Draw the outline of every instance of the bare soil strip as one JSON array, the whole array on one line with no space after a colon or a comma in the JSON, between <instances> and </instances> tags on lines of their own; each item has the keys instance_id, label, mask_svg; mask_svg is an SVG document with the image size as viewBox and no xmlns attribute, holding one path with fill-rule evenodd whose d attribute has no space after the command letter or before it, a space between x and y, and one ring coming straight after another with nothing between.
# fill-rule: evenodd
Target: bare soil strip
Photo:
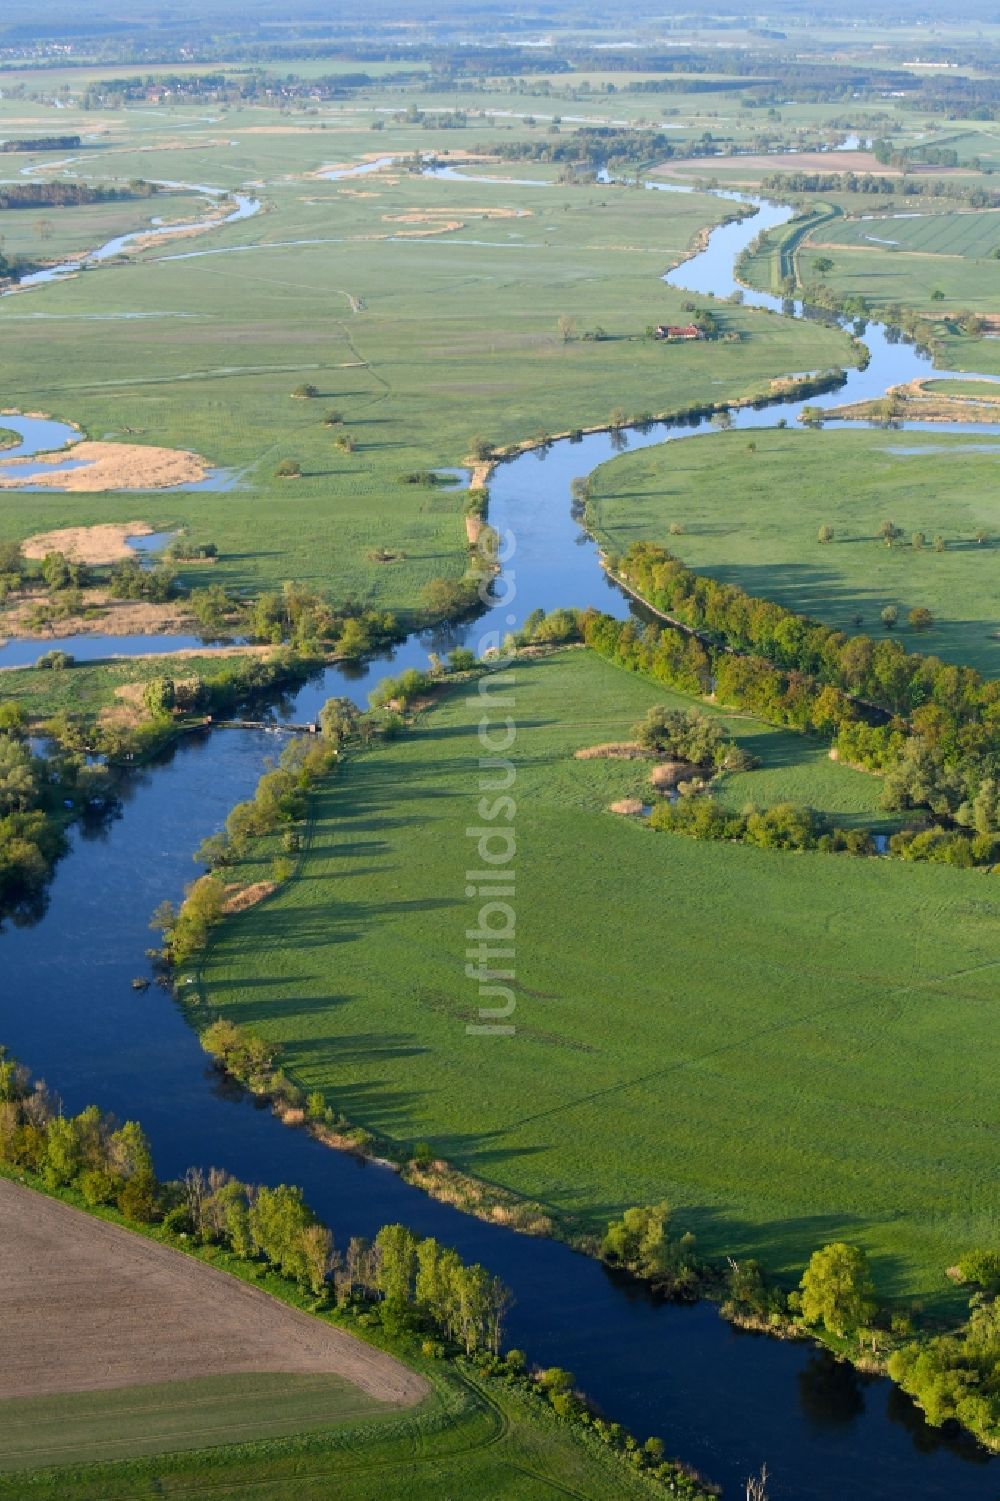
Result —
<instances>
[{"instance_id":1,"label":"bare soil strip","mask_svg":"<svg viewBox=\"0 0 1000 1501\"><path fill-rule=\"evenodd\" d=\"M147 522L138 521L58 529L31 536L21 545L24 556L31 559L43 559L48 553L59 552L69 559L90 564L105 564L137 556L135 551L127 545L126 538L151 534L153 529Z\"/></svg>"},{"instance_id":2,"label":"bare soil strip","mask_svg":"<svg viewBox=\"0 0 1000 1501\"><path fill-rule=\"evenodd\" d=\"M3 1309L4 1360L0 1365L0 1399L115 1388L242 1372L332 1373L347 1379L376 1400L411 1407L430 1390L424 1379L382 1352L199 1261L9 1181L0 1178L0 1305Z\"/></svg>"},{"instance_id":3,"label":"bare soil strip","mask_svg":"<svg viewBox=\"0 0 1000 1501\"><path fill-rule=\"evenodd\" d=\"M206 477L209 467L206 460L188 451L160 447L86 440L58 452L8 460L0 464L0 488L15 488L25 485L79 492L132 489L155 489L198 482ZM18 475L16 467L23 465L53 465L53 472L40 474L33 468L25 475ZM82 468L59 468L69 461L84 463Z\"/></svg>"}]
</instances>

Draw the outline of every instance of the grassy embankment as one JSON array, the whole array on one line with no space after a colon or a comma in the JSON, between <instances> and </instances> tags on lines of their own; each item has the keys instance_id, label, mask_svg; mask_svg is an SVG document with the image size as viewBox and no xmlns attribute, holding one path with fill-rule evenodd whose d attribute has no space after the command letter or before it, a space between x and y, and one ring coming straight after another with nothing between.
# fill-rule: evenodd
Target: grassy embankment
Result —
<instances>
[{"instance_id":1,"label":"grassy embankment","mask_svg":"<svg viewBox=\"0 0 1000 1501\"><path fill-rule=\"evenodd\" d=\"M1000 526L996 489L1000 445L981 438L871 430L788 431L717 434L621 456L597 470L587 513L596 536L606 549L623 553L633 541L652 540L665 546L689 566L851 633L885 634L878 616L886 604L899 608L899 634L908 648L974 667L988 677L1000 672L996 579ZM936 617L932 627L918 636L906 628L906 613L915 606L928 606ZM890 549L878 535L879 525L888 518L902 530L899 542ZM817 541L822 525L832 525L835 539L826 546ZM948 543L943 553L933 549L938 534ZM912 537L922 531L924 548L914 549ZM976 541L979 528L987 529L987 542Z\"/></svg>"},{"instance_id":2,"label":"grassy embankment","mask_svg":"<svg viewBox=\"0 0 1000 1501\"><path fill-rule=\"evenodd\" d=\"M987 380L961 379L934 379L923 382L923 390L929 394L971 399L984 398L992 402L1000 402L1000 382Z\"/></svg>"},{"instance_id":3,"label":"grassy embankment","mask_svg":"<svg viewBox=\"0 0 1000 1501\"><path fill-rule=\"evenodd\" d=\"M942 1310L951 1297L943 1271L966 1246L990 1241L990 1161L982 1126L995 1058L985 1003L992 992L1000 910L980 875L821 855L779 855L655 834L605 811L610 800L644 790L641 764L573 759L575 749L623 737L648 706L672 696L579 650L516 668L517 929L515 1037L468 1036L477 1004L476 984L464 977L466 930L475 924L477 902L463 899L464 873L476 860L466 829L477 817L480 700L475 690L454 690L401 741L361 756L315 797L312 832L299 876L267 902L219 928L204 967L205 1016L218 1013L281 1043L288 1074L354 1121L400 1144L424 1141L454 1166L542 1203L553 1216L596 1229L624 1204L669 1199L705 1255L757 1255L772 1272L795 1277L816 1245L842 1237L868 1248L882 1297L918 1296ZM738 803L794 796L854 822L872 822L879 784L760 724L729 722L764 760L763 769L733 778L724 795ZM251 863L226 878L250 881L261 873Z\"/></svg>"}]
</instances>

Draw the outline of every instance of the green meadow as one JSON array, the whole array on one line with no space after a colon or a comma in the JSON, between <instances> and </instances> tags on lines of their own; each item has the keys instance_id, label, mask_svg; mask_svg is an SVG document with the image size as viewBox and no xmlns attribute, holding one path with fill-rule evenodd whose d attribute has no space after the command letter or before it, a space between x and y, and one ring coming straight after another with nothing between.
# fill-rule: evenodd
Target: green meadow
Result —
<instances>
[{"instance_id":1,"label":"green meadow","mask_svg":"<svg viewBox=\"0 0 1000 1501\"><path fill-rule=\"evenodd\" d=\"M23 208L0 210L0 242L6 258L42 265L58 262L89 251L115 237L149 228L154 220L179 223L197 220L210 211L210 200L198 194L163 191L148 199L54 207Z\"/></svg>"},{"instance_id":2,"label":"green meadow","mask_svg":"<svg viewBox=\"0 0 1000 1501\"><path fill-rule=\"evenodd\" d=\"M1000 261L975 252L983 240L984 218L992 247L1000 242L1000 213L987 215L942 215L947 222L939 231L942 245L950 239L962 248L932 251L909 247L900 225L920 223L929 241L936 237L932 227L915 220L876 219L851 228L852 238L841 245L836 237L841 223L821 225L800 248L796 256L799 281L804 286L820 280L842 296L862 296L874 311L896 302L932 317L945 317L968 310L985 314L995 313L1000 303ZM868 242L868 235L899 239L899 247ZM951 221L958 219L971 221L958 236ZM833 269L820 273L815 262L832 259ZM978 341L970 342L968 360Z\"/></svg>"},{"instance_id":3,"label":"green meadow","mask_svg":"<svg viewBox=\"0 0 1000 1501\"><path fill-rule=\"evenodd\" d=\"M795 1277L816 1245L844 1237L869 1249L880 1293L949 1302L944 1270L964 1246L990 1242L992 1162L985 1128L997 1055L988 1002L994 991L1000 907L987 877L942 869L824 855L782 855L658 834L607 811L609 801L645 790L642 763L574 759L574 750L622 737L652 703L677 698L578 649L515 667L516 1003L514 1036L472 1036L479 995L464 966L479 907L465 895L465 872L478 862L470 827L479 824L479 690L457 685L401 739L353 759L315 797L307 850L297 876L263 904L221 925L203 966L204 1007L281 1043L288 1074L352 1120L403 1145L424 1140L450 1163L596 1228L625 1204L668 1200L707 1254L758 1255L773 1272ZM878 781L828 761L806 741L733 720L764 763L725 792L741 801L796 797L857 823L877 818ZM267 872L251 863L226 879L251 880Z\"/></svg>"},{"instance_id":4,"label":"green meadow","mask_svg":"<svg viewBox=\"0 0 1000 1501\"><path fill-rule=\"evenodd\" d=\"M537 178L543 186L434 180L391 169L339 183L315 177L317 169L379 152L482 150L497 139L498 126L484 121L463 134L388 122L377 136L351 116L331 126L274 124L275 112L248 110L227 114L225 129L148 110L108 124L105 143L80 154L74 170L96 181L135 175L254 188L265 208L254 217L136 254L130 264L90 268L74 279L0 301L0 330L5 336L4 405L48 412L81 423L89 436L195 449L236 482L222 493L110 495L0 494L0 537L15 538L66 525L143 518L158 526L187 525L195 541L213 541L221 553L212 578L249 593L295 579L341 600L350 597L407 614L430 578L461 574L467 553L460 490L400 482L400 476L464 462L476 437L497 445L607 421L617 407L633 415L764 392L773 376L846 361L850 352L843 334L726 307L721 322L740 341L668 350L643 338L649 323L682 317L685 298L660 280L726 207L705 195L671 197L610 186L569 187L553 182L553 168L526 164L491 169L503 176ZM278 480L275 468L290 457L302 465L300 480ZM316 400L292 399L303 382L318 388ZM382 547L403 556L387 566L372 557Z\"/></svg>"},{"instance_id":5,"label":"green meadow","mask_svg":"<svg viewBox=\"0 0 1000 1501\"><path fill-rule=\"evenodd\" d=\"M10 1399L3 1403L0 1442L0 1473L103 1460L109 1456L132 1457L261 1440L313 1429L328 1429L342 1425L399 1421L397 1408L375 1401L349 1381L334 1374L247 1373L109 1390Z\"/></svg>"},{"instance_id":6,"label":"green meadow","mask_svg":"<svg viewBox=\"0 0 1000 1501\"><path fill-rule=\"evenodd\" d=\"M247 1377L241 1385L252 1394L270 1386L275 1408L269 1416L239 1402L241 1381L230 1377L223 1397L214 1396L220 1447L191 1449L195 1433L171 1431L171 1406L177 1395L168 1387L130 1391L125 1405L120 1392L96 1397L39 1399L41 1437L64 1416L70 1420L47 1463L41 1450L35 1468L0 1472L0 1496L20 1499L28 1494L42 1501L149 1501L160 1497L252 1496L268 1501L381 1501L387 1496L405 1496L408 1501L440 1501L449 1494L470 1501L548 1501L568 1495L586 1501L662 1496L660 1487L556 1418L545 1406L495 1382L482 1386L474 1377L422 1361L421 1368L435 1389L421 1411L401 1418L390 1411L362 1415L345 1409L333 1378ZM119 1462L86 1463L101 1439L118 1443ZM130 1445L129 1431L143 1413L151 1442ZM72 1424L89 1410L111 1426L76 1429ZM246 1431L255 1412L263 1418L255 1433ZM69 1454L76 1437L83 1439L79 1458Z\"/></svg>"},{"instance_id":7,"label":"green meadow","mask_svg":"<svg viewBox=\"0 0 1000 1501\"><path fill-rule=\"evenodd\" d=\"M596 472L588 514L601 544L620 553L636 540L659 541L690 566L850 632L884 633L879 614L887 604L899 609L899 635L907 647L975 667L990 677L1000 671L1000 610L996 587L1000 526L997 488L1000 444L985 438L834 427L818 431L779 430L702 436L619 457ZM934 626L916 636L906 626L906 613L917 605L931 608ZM890 549L878 535L880 524L889 518L902 530L901 540ZM820 545L817 531L825 524L834 527L834 541ZM911 545L918 531L926 538L922 550ZM933 549L938 534L947 542L943 553ZM976 541L978 528L987 528L988 541Z\"/></svg>"}]
</instances>

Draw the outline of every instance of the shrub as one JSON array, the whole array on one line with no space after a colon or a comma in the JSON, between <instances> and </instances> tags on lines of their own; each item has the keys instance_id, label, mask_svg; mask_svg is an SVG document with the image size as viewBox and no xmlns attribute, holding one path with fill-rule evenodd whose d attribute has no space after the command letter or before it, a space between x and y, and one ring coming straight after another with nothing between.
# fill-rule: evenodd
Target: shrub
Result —
<instances>
[{"instance_id":1,"label":"shrub","mask_svg":"<svg viewBox=\"0 0 1000 1501\"><path fill-rule=\"evenodd\" d=\"M41 655L36 661L35 665L36 669L46 669L59 671L64 670L74 665L74 657L69 653L59 650L51 650Z\"/></svg>"}]
</instances>

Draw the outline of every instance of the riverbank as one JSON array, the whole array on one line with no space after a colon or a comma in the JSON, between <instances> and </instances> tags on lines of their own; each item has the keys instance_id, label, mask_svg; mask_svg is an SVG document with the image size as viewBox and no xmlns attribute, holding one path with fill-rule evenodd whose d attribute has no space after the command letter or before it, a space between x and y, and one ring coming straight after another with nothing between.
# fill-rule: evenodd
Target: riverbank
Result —
<instances>
[{"instance_id":1,"label":"riverbank","mask_svg":"<svg viewBox=\"0 0 1000 1501\"><path fill-rule=\"evenodd\" d=\"M991 426L1000 422L1000 382L994 394L989 393L988 383L982 382L978 389L975 382L958 379L951 381L927 377L889 388L884 398L832 408L824 413L824 420L876 422L889 428L902 422L962 424Z\"/></svg>"}]
</instances>

